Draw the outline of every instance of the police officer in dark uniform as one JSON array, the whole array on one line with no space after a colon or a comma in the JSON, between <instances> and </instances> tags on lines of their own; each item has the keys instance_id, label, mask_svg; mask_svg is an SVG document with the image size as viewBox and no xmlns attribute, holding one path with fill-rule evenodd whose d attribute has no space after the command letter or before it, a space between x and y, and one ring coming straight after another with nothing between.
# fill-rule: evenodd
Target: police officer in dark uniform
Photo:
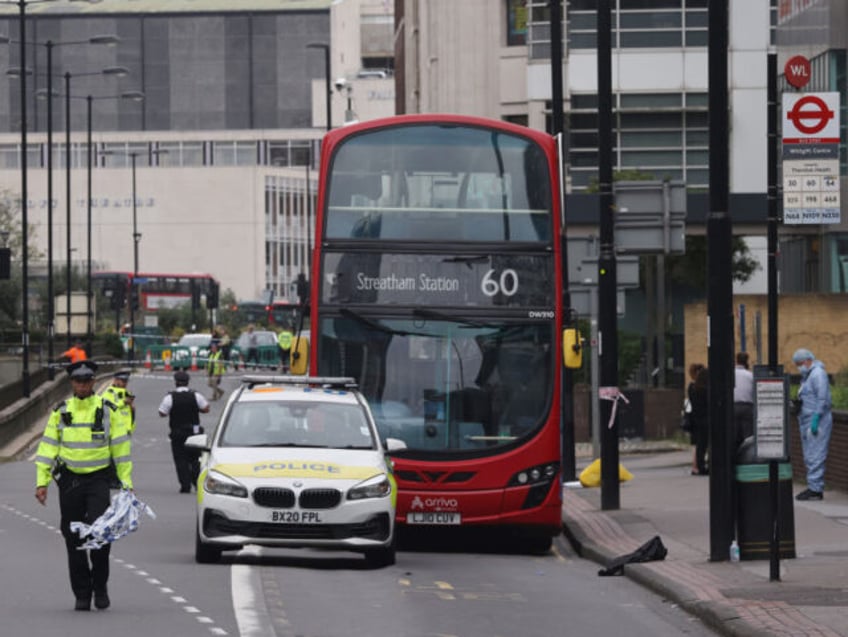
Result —
<instances>
[{"instance_id":1,"label":"police officer in dark uniform","mask_svg":"<svg viewBox=\"0 0 848 637\"><path fill-rule=\"evenodd\" d=\"M46 504L48 486L52 477L59 487L60 525L66 546L71 586L76 598L75 611L89 611L93 594L96 609L107 609L110 604L107 588L110 547L109 543L99 549L78 550L84 540L70 530L71 522L93 523L109 507L111 468L112 462L123 489L132 489L130 449L131 439L128 429L130 422L113 404L94 393L96 363L85 359L67 367L74 396L59 404L51 413L36 454L36 498L42 505Z\"/></svg>"},{"instance_id":2,"label":"police officer in dark uniform","mask_svg":"<svg viewBox=\"0 0 848 637\"><path fill-rule=\"evenodd\" d=\"M204 395L188 387L190 378L187 372L181 370L174 373L176 389L166 394L159 406L158 411L161 417L169 417L170 437L172 454L180 487L180 493L190 493L192 485L196 485L199 474L199 454L194 450L185 447L185 441L190 436L201 432L199 413L209 413L210 406Z\"/></svg>"}]
</instances>

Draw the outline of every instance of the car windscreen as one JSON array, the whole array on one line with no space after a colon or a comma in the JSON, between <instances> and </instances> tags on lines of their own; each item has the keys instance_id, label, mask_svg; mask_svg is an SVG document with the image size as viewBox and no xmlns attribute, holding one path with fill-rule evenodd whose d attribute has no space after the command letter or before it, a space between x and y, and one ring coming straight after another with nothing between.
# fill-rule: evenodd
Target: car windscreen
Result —
<instances>
[{"instance_id":1,"label":"car windscreen","mask_svg":"<svg viewBox=\"0 0 848 637\"><path fill-rule=\"evenodd\" d=\"M211 340L211 336L207 335L185 335L179 339L179 344L183 346L208 346Z\"/></svg>"},{"instance_id":2,"label":"car windscreen","mask_svg":"<svg viewBox=\"0 0 848 637\"><path fill-rule=\"evenodd\" d=\"M311 447L375 449L375 442L363 409L359 405L288 401L282 402L271 401L253 402L245 401L233 404L227 417L219 443L220 447Z\"/></svg>"}]
</instances>

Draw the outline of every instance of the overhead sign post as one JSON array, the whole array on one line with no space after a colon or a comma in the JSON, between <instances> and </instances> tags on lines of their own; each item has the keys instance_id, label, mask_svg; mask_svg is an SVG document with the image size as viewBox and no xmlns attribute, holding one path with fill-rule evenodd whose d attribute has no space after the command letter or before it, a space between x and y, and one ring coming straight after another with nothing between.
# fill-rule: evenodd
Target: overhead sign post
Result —
<instances>
[{"instance_id":1,"label":"overhead sign post","mask_svg":"<svg viewBox=\"0 0 848 637\"><path fill-rule=\"evenodd\" d=\"M784 224L837 224L841 222L839 163L840 122L839 113L839 92L822 93L784 93L783 98L783 181Z\"/></svg>"}]
</instances>

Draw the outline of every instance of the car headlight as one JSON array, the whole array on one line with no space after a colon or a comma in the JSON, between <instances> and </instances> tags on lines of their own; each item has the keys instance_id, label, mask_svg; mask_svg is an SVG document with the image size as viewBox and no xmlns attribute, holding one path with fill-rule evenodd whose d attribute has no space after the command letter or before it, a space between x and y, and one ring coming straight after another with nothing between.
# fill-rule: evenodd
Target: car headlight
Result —
<instances>
[{"instance_id":1,"label":"car headlight","mask_svg":"<svg viewBox=\"0 0 848 637\"><path fill-rule=\"evenodd\" d=\"M347 500L356 500L370 498L379 498L388 496L391 492L391 484L386 474L380 474L362 482L356 485L349 490L347 496Z\"/></svg>"},{"instance_id":2,"label":"car headlight","mask_svg":"<svg viewBox=\"0 0 848 637\"><path fill-rule=\"evenodd\" d=\"M238 482L227 476L211 469L207 474L204 484L204 488L207 493L245 498L249 495L246 488Z\"/></svg>"}]
</instances>

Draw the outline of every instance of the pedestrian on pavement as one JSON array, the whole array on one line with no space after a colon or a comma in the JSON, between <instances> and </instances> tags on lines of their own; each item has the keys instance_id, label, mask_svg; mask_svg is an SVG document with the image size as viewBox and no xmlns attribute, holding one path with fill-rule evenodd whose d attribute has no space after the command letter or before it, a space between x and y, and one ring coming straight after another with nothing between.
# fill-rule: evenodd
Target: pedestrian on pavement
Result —
<instances>
[{"instance_id":1,"label":"pedestrian on pavement","mask_svg":"<svg viewBox=\"0 0 848 637\"><path fill-rule=\"evenodd\" d=\"M185 446L185 441L189 436L203 432L200 422L200 413L208 413L211 407L203 394L187 387L191 378L187 372L180 370L174 373L175 389L164 396L158 408L159 417L169 417L170 438L172 455L180 487L179 493L189 493L193 484L196 488L199 472L199 455L196 451Z\"/></svg>"},{"instance_id":2,"label":"pedestrian on pavement","mask_svg":"<svg viewBox=\"0 0 848 637\"><path fill-rule=\"evenodd\" d=\"M801 384L797 399L801 402L798 418L803 457L806 468L807 489L796 496L796 500L822 500L823 496L825 468L832 426L832 403L828 376L823 363L815 358L812 352L806 349L798 349L793 355L792 360L801 373Z\"/></svg>"},{"instance_id":3,"label":"pedestrian on pavement","mask_svg":"<svg viewBox=\"0 0 848 637\"><path fill-rule=\"evenodd\" d=\"M255 330L254 324L249 324L247 328L247 354L245 362L245 367L247 367L253 360L254 370L259 366L258 343L258 337L254 330Z\"/></svg>"},{"instance_id":4,"label":"pedestrian on pavement","mask_svg":"<svg viewBox=\"0 0 848 637\"><path fill-rule=\"evenodd\" d=\"M51 478L56 481L59 490L60 526L67 552L71 587L76 599L75 611L90 611L93 594L95 608L103 610L110 606L108 590L110 543L98 549L79 550L84 540L69 529L71 522L93 523L110 506L110 465L113 461L123 489L132 489L131 440L126 421L109 401L94 393L96 362L85 360L72 364L67 369L74 395L61 403L51 412L36 453L36 499L42 506L46 504L48 488Z\"/></svg>"},{"instance_id":5,"label":"pedestrian on pavement","mask_svg":"<svg viewBox=\"0 0 848 637\"><path fill-rule=\"evenodd\" d=\"M215 342L210 344L210 351L207 362L207 367L208 385L212 390L211 401L217 401L224 393L221 387L222 378L225 370L225 364L220 350Z\"/></svg>"},{"instance_id":6,"label":"pedestrian on pavement","mask_svg":"<svg viewBox=\"0 0 848 637\"><path fill-rule=\"evenodd\" d=\"M749 368L749 356L747 352L738 352L736 356L734 391L734 407L735 441L737 450L746 438L754 435L754 413L753 409L754 395L754 382L753 375Z\"/></svg>"},{"instance_id":7,"label":"pedestrian on pavement","mask_svg":"<svg viewBox=\"0 0 848 637\"><path fill-rule=\"evenodd\" d=\"M707 452L709 445L709 398L708 383L709 375L708 370L702 363L692 363L689 368L690 382L687 388L687 393L691 406L690 420L691 426L690 438L694 449L691 475L708 475Z\"/></svg>"},{"instance_id":8,"label":"pedestrian on pavement","mask_svg":"<svg viewBox=\"0 0 848 637\"><path fill-rule=\"evenodd\" d=\"M286 325L279 333L277 337L278 345L280 349L280 369L282 373L287 373L289 369L290 352L293 339L293 334L291 329Z\"/></svg>"},{"instance_id":9,"label":"pedestrian on pavement","mask_svg":"<svg viewBox=\"0 0 848 637\"><path fill-rule=\"evenodd\" d=\"M78 339L73 343L75 344L60 354L60 358L68 360L69 364L73 364L88 358L82 341Z\"/></svg>"}]
</instances>

